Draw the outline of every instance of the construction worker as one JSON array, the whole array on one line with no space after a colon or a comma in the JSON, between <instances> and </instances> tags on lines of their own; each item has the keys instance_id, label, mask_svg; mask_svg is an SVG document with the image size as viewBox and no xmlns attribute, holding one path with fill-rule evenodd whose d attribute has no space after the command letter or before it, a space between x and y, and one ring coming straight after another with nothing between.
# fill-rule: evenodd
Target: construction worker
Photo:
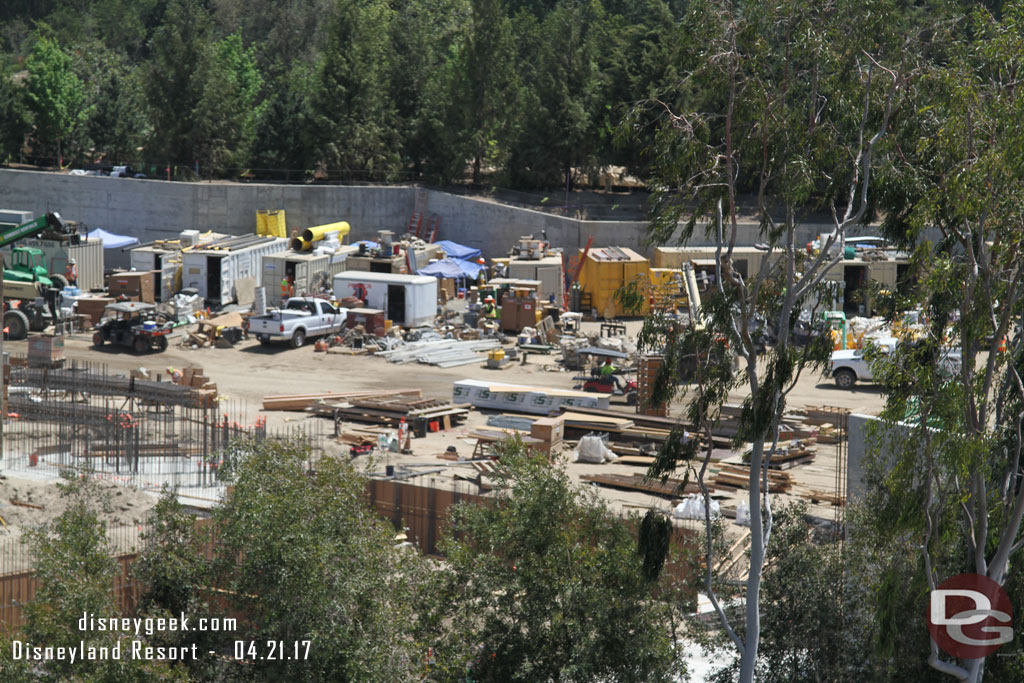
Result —
<instances>
[{"instance_id":1,"label":"construction worker","mask_svg":"<svg viewBox=\"0 0 1024 683\"><path fill-rule=\"evenodd\" d=\"M292 283L287 276L282 278L281 285L281 296L282 302L292 297L294 293L294 289Z\"/></svg>"},{"instance_id":2,"label":"construction worker","mask_svg":"<svg viewBox=\"0 0 1024 683\"><path fill-rule=\"evenodd\" d=\"M617 372L618 368L614 366L610 357L606 357L603 364L600 369L600 376L611 380L614 384L615 388L621 391L622 389L621 379L615 374Z\"/></svg>"},{"instance_id":3,"label":"construction worker","mask_svg":"<svg viewBox=\"0 0 1024 683\"><path fill-rule=\"evenodd\" d=\"M65 277L69 286L77 286L78 271L75 258L70 258L68 261L66 266Z\"/></svg>"},{"instance_id":4,"label":"construction worker","mask_svg":"<svg viewBox=\"0 0 1024 683\"><path fill-rule=\"evenodd\" d=\"M489 295L484 299L484 303L481 312L482 316L486 318L491 318L493 319L498 317L498 310L495 304L495 299Z\"/></svg>"}]
</instances>

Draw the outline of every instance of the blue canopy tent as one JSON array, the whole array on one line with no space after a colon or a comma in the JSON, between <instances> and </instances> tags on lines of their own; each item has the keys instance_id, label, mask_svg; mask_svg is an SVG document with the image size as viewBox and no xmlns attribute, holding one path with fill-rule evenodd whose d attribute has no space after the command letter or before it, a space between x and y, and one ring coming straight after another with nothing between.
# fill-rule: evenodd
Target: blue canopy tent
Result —
<instances>
[{"instance_id":1,"label":"blue canopy tent","mask_svg":"<svg viewBox=\"0 0 1024 683\"><path fill-rule=\"evenodd\" d=\"M87 233L87 240L100 240L103 244L104 249L110 249L127 247L139 243L139 239L134 237L114 234L106 231L100 228L97 228Z\"/></svg>"},{"instance_id":2,"label":"blue canopy tent","mask_svg":"<svg viewBox=\"0 0 1024 683\"><path fill-rule=\"evenodd\" d=\"M419 269L418 274L434 276L440 278L462 279L467 278L476 280L480 272L484 267L474 262L456 258L446 258L429 264Z\"/></svg>"},{"instance_id":3,"label":"blue canopy tent","mask_svg":"<svg viewBox=\"0 0 1024 683\"><path fill-rule=\"evenodd\" d=\"M441 247L447 256L455 259L459 259L473 261L480 258L482 254L481 250L470 247L446 240L436 242L436 244Z\"/></svg>"}]
</instances>

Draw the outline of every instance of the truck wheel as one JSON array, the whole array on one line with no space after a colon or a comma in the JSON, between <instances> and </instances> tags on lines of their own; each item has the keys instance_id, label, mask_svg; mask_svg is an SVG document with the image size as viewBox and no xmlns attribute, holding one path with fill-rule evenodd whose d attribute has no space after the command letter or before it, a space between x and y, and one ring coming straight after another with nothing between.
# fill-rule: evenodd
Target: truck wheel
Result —
<instances>
[{"instance_id":1,"label":"truck wheel","mask_svg":"<svg viewBox=\"0 0 1024 683\"><path fill-rule=\"evenodd\" d=\"M304 345L306 334L304 330L300 328L295 331L290 341L292 348L298 348Z\"/></svg>"},{"instance_id":2,"label":"truck wheel","mask_svg":"<svg viewBox=\"0 0 1024 683\"><path fill-rule=\"evenodd\" d=\"M93 336L92 341L94 346L98 347L102 347L106 341L104 337L101 332L96 332Z\"/></svg>"},{"instance_id":3,"label":"truck wheel","mask_svg":"<svg viewBox=\"0 0 1024 683\"><path fill-rule=\"evenodd\" d=\"M25 313L19 310L10 310L5 312L3 317L4 325L8 330L8 339L18 341L26 338L30 328L29 324L29 320Z\"/></svg>"},{"instance_id":4,"label":"truck wheel","mask_svg":"<svg viewBox=\"0 0 1024 683\"><path fill-rule=\"evenodd\" d=\"M53 282L53 287L61 291L66 287L69 286L69 282L64 275L57 274L53 274L48 277Z\"/></svg>"},{"instance_id":5,"label":"truck wheel","mask_svg":"<svg viewBox=\"0 0 1024 683\"><path fill-rule=\"evenodd\" d=\"M834 377L837 387L844 389L852 389L856 381L856 375L852 370L846 369L841 369L836 371Z\"/></svg>"},{"instance_id":6,"label":"truck wheel","mask_svg":"<svg viewBox=\"0 0 1024 683\"><path fill-rule=\"evenodd\" d=\"M271 344L271 340L269 336L264 334L260 334L256 336L258 340L261 345L268 346Z\"/></svg>"},{"instance_id":7,"label":"truck wheel","mask_svg":"<svg viewBox=\"0 0 1024 683\"><path fill-rule=\"evenodd\" d=\"M29 322L29 329L33 332L40 332L44 331L47 325L47 321L42 310L33 305L27 307L23 305L21 310L28 316Z\"/></svg>"},{"instance_id":8,"label":"truck wheel","mask_svg":"<svg viewBox=\"0 0 1024 683\"><path fill-rule=\"evenodd\" d=\"M150 342L147 338L142 336L139 336L134 339L133 346L134 351L140 354L145 353L149 351L151 346Z\"/></svg>"},{"instance_id":9,"label":"truck wheel","mask_svg":"<svg viewBox=\"0 0 1024 683\"><path fill-rule=\"evenodd\" d=\"M158 352L162 352L166 350L168 346L168 342L166 336L160 336L155 339L155 347Z\"/></svg>"}]
</instances>

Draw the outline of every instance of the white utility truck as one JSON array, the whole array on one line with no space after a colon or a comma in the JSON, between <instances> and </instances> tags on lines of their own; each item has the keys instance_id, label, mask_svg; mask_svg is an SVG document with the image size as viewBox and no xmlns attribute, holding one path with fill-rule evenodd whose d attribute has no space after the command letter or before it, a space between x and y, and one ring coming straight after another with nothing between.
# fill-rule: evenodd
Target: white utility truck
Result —
<instances>
[{"instance_id":1,"label":"white utility truck","mask_svg":"<svg viewBox=\"0 0 1024 683\"><path fill-rule=\"evenodd\" d=\"M337 308L327 300L311 297L294 297L287 300L283 308L269 310L265 315L249 317L248 328L249 333L254 334L261 344L268 345L275 341L288 341L293 348L302 347L307 339L340 332L344 327L347 315L346 309Z\"/></svg>"}]
</instances>

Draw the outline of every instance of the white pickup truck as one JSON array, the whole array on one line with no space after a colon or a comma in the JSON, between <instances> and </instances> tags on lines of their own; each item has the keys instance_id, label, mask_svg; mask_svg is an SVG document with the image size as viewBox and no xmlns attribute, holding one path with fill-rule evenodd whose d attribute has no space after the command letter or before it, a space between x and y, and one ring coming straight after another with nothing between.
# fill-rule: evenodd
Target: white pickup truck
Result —
<instances>
[{"instance_id":1,"label":"white pickup truck","mask_svg":"<svg viewBox=\"0 0 1024 683\"><path fill-rule=\"evenodd\" d=\"M345 309L336 308L328 301L311 297L294 297L287 300L283 308L270 310L265 315L249 317L248 329L250 334L254 334L261 344L268 345L274 341L287 340L293 348L301 347L308 338L336 333L343 329L347 314Z\"/></svg>"},{"instance_id":2,"label":"white pickup truck","mask_svg":"<svg viewBox=\"0 0 1024 683\"><path fill-rule=\"evenodd\" d=\"M857 381L870 382L874 379L871 364L865 356L865 350L860 349L834 351L831 356L831 374L837 386L844 389L852 389ZM959 349L948 349L943 352L939 364L939 368L944 376L959 374L961 363L961 354ZM894 352L898 343L898 339L892 338L873 339L873 343L883 355L878 357L875 362L880 362L889 354Z\"/></svg>"}]
</instances>

